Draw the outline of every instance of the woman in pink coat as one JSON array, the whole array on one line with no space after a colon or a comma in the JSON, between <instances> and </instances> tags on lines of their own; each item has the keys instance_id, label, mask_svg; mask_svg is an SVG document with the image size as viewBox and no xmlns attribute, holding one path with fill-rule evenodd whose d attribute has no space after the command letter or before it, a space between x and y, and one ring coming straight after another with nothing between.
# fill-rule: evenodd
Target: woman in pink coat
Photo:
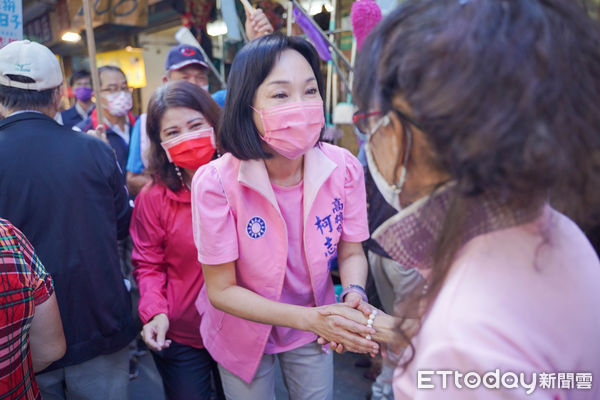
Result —
<instances>
[{"instance_id":1,"label":"woman in pink coat","mask_svg":"<svg viewBox=\"0 0 600 400\"><path fill-rule=\"evenodd\" d=\"M209 95L192 84L184 81L168 83L156 91L150 100L147 117L147 130L150 143L149 154L150 170L154 179L137 195L130 230L134 246L132 256L135 268L133 272L139 287L140 295L138 310L143 324L142 337L150 348L164 385L167 399L208 399L211 394L211 374L218 378L214 362L205 348L198 330L201 317L193 304L204 282L193 239L190 184L196 169L213 158L215 153L214 129L218 128L220 109ZM217 380L217 392L221 388Z\"/></svg>"},{"instance_id":2,"label":"woman in pink coat","mask_svg":"<svg viewBox=\"0 0 600 400\"><path fill-rule=\"evenodd\" d=\"M327 315L335 307L326 305L336 302L329 270L337 261L344 290L342 296L347 304L355 306L366 297L363 289L367 272L366 260L361 244L368 236L363 172L358 160L346 150L319 142L324 125L323 88L317 53L305 39L275 34L263 37L246 45L236 57L232 66L222 128L218 137L226 155L198 170L192 184L195 239L206 282L197 303L202 318L200 329L206 347L219 365L227 399L261 400L274 399L274 364L278 358L291 399L332 399L333 377L332 355L324 352L316 340L319 335L356 351L377 352L377 344L363 337L373 332L371 327Z\"/></svg>"}]
</instances>

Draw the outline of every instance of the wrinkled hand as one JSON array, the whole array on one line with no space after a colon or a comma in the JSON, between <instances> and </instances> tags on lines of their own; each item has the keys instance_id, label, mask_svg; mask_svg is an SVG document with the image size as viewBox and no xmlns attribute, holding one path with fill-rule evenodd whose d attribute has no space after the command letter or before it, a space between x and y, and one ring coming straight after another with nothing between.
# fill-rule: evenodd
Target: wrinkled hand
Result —
<instances>
[{"instance_id":1,"label":"wrinkled hand","mask_svg":"<svg viewBox=\"0 0 600 400\"><path fill-rule=\"evenodd\" d=\"M257 38L268 34L273 33L274 30L272 26L264 13L261 9L256 9L251 12L246 11L246 18L245 29L249 42Z\"/></svg>"},{"instance_id":2,"label":"wrinkled hand","mask_svg":"<svg viewBox=\"0 0 600 400\"><path fill-rule=\"evenodd\" d=\"M143 326L141 334L142 338L148 347L156 351L160 351L170 346L172 340L166 339L166 334L169 328L169 321L167 315L163 313L154 316L148 323Z\"/></svg>"},{"instance_id":3,"label":"wrinkled hand","mask_svg":"<svg viewBox=\"0 0 600 400\"><path fill-rule=\"evenodd\" d=\"M317 308L320 316L325 319L330 331L314 331L319 336L318 343L322 345L329 343L330 348L339 353L341 353L346 350L358 353L369 353L373 355L378 353L379 349L379 345L373 341L365 338L366 335L373 335L375 330L366 326L366 319L361 312L355 309L358 305L358 299L339 304L334 304Z\"/></svg>"},{"instance_id":4,"label":"wrinkled hand","mask_svg":"<svg viewBox=\"0 0 600 400\"><path fill-rule=\"evenodd\" d=\"M106 129L104 125L98 125L96 129L94 130L88 130L86 133L95 137L96 137L106 143L109 144L106 133Z\"/></svg>"},{"instance_id":5,"label":"wrinkled hand","mask_svg":"<svg viewBox=\"0 0 600 400\"><path fill-rule=\"evenodd\" d=\"M357 306L357 310L361 312L367 319L370 314L371 314L373 310L377 310L379 315L386 314L381 310L380 310L373 306L368 303L362 302Z\"/></svg>"},{"instance_id":6,"label":"wrinkled hand","mask_svg":"<svg viewBox=\"0 0 600 400\"><path fill-rule=\"evenodd\" d=\"M363 301L361 295L355 292L349 292L344 299L344 303L340 303L353 309ZM330 348L338 353L338 354L342 354L345 350L343 344L333 342L329 342ZM324 345L328 342L323 338L318 338L318 343ZM363 323L363 320L356 320L354 322ZM345 317L351 319L349 316L345 315ZM375 354L371 353L373 356Z\"/></svg>"},{"instance_id":7,"label":"wrinkled hand","mask_svg":"<svg viewBox=\"0 0 600 400\"><path fill-rule=\"evenodd\" d=\"M327 310L330 314L361 325L369 331L363 334L363 338L366 334L372 335L376 333L373 328L368 328L366 325L368 318L368 314L365 315L361 309L369 305L363 301L360 295L351 292L346 297L346 301L335 306L335 308L331 308ZM335 341L329 341L324 337L320 336L318 339L318 343L324 345L329 342L330 348L340 354L347 350L354 352L358 352L346 346L343 342ZM378 347L367 352L373 357L378 353Z\"/></svg>"},{"instance_id":8,"label":"wrinkled hand","mask_svg":"<svg viewBox=\"0 0 600 400\"><path fill-rule=\"evenodd\" d=\"M408 339L410 339L415 336L418 331L420 324L420 318L405 318L404 320L391 316L367 303L362 303L356 308L360 311L368 318L368 317L374 309L378 311L375 321L374 328L377 324L377 332L378 342L383 343L397 352L401 349L409 345L407 339L398 333L398 325L400 327Z\"/></svg>"}]
</instances>

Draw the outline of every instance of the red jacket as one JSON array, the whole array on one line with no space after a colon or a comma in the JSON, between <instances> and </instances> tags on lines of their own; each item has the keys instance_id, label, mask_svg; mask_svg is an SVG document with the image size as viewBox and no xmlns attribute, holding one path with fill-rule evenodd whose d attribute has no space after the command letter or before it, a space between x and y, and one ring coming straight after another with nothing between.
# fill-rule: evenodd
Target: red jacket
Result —
<instances>
[{"instance_id":1,"label":"red jacket","mask_svg":"<svg viewBox=\"0 0 600 400\"><path fill-rule=\"evenodd\" d=\"M167 337L181 344L202 348L203 346L199 331L200 317L194 303L204 283L201 266L198 259L193 237L191 207L191 192L186 189L175 193L160 184L148 184L136 198L130 229L133 244L132 261L135 268L133 274L138 284L140 295L138 309L141 320L145 325L155 314L164 313L169 317L170 325Z\"/></svg>"}]
</instances>

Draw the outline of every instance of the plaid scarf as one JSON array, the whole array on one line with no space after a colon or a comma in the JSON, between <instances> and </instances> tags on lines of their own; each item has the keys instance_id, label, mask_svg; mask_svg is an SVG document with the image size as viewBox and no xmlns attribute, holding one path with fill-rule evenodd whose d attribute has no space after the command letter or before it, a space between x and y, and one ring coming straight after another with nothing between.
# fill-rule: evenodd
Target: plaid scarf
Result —
<instances>
[{"instance_id":1,"label":"plaid scarf","mask_svg":"<svg viewBox=\"0 0 600 400\"><path fill-rule=\"evenodd\" d=\"M419 268L425 277L433 265L433 255L453 197L458 195L454 183L448 183L430 195L420 199L386 221L372 234L372 238L398 263L407 268ZM514 210L490 196L463 197L465 214L461 222L461 235L459 248L477 236L499 230L508 228L532 221L540 215L540 207L533 210Z\"/></svg>"}]
</instances>

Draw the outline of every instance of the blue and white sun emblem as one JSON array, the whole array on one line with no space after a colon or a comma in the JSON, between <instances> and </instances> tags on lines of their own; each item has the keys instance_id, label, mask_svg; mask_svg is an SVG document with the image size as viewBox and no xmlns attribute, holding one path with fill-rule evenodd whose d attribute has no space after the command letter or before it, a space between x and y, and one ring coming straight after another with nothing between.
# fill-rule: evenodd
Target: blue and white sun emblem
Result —
<instances>
[{"instance_id":1,"label":"blue and white sun emblem","mask_svg":"<svg viewBox=\"0 0 600 400\"><path fill-rule=\"evenodd\" d=\"M257 239L261 237L265 234L266 230L266 223L264 219L260 217L252 217L249 221L246 228L248 236L253 239Z\"/></svg>"}]
</instances>

